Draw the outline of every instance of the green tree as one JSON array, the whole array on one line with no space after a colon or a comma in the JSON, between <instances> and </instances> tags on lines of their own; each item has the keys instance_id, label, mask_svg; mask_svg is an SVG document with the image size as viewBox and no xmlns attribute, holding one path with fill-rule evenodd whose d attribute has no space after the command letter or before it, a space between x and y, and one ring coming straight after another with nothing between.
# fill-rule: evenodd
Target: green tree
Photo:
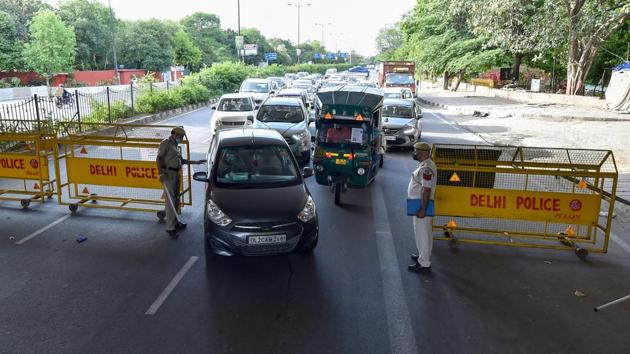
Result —
<instances>
[{"instance_id":1,"label":"green tree","mask_svg":"<svg viewBox=\"0 0 630 354\"><path fill-rule=\"evenodd\" d=\"M502 49L510 53L513 57L512 78L518 81L521 64L525 56L532 55L539 56L546 51L557 46L561 38L561 32L548 22L549 18L548 9L545 5L545 0L464 0L457 3L450 4L451 6L464 7L468 9L468 26L475 35L486 39L485 46Z\"/></svg>"},{"instance_id":2,"label":"green tree","mask_svg":"<svg viewBox=\"0 0 630 354\"><path fill-rule=\"evenodd\" d=\"M610 69L620 64L625 60L630 60L630 23L626 22L617 32L613 34L598 53L594 59L587 81L593 84L598 84L603 76L606 71L606 79L610 79Z\"/></svg>"},{"instance_id":3,"label":"green tree","mask_svg":"<svg viewBox=\"0 0 630 354\"><path fill-rule=\"evenodd\" d=\"M64 0L59 3L57 12L63 21L74 28L77 42L77 49L75 62L75 66L84 70L89 69L102 70L112 65L111 57L112 53L112 44L113 40L112 33L113 27L112 18L109 8L94 0Z\"/></svg>"},{"instance_id":4,"label":"green tree","mask_svg":"<svg viewBox=\"0 0 630 354\"><path fill-rule=\"evenodd\" d=\"M586 0L576 0L572 1L560 0L548 0L548 10L561 9L561 26L567 29L568 46L567 67L567 87L566 94L570 95L583 94L585 82L594 60L599 50L610 36L623 26L630 17L630 2L623 0L610 0L606 1Z\"/></svg>"},{"instance_id":5,"label":"green tree","mask_svg":"<svg viewBox=\"0 0 630 354\"><path fill-rule=\"evenodd\" d=\"M376 38L376 45L380 60L388 60L394 57L396 50L403 45L403 37L400 28L399 23L394 25L389 25L382 28L379 31Z\"/></svg>"},{"instance_id":6,"label":"green tree","mask_svg":"<svg viewBox=\"0 0 630 354\"><path fill-rule=\"evenodd\" d=\"M52 10L52 7L40 0L0 0L0 10L10 14L13 18L15 22L18 37L23 41L27 41L29 38L29 24L37 12L45 9Z\"/></svg>"},{"instance_id":7,"label":"green tree","mask_svg":"<svg viewBox=\"0 0 630 354\"><path fill-rule=\"evenodd\" d=\"M50 85L50 79L55 73L71 70L76 48L76 41L74 32L72 28L65 25L58 15L49 10L41 10L35 14L29 28L31 40L25 47L23 54L27 67L36 72L45 78L49 88Z\"/></svg>"},{"instance_id":8,"label":"green tree","mask_svg":"<svg viewBox=\"0 0 630 354\"><path fill-rule=\"evenodd\" d=\"M276 38L272 38L268 40L270 45L273 49L278 55L278 59L277 63L283 65L291 65L295 63L297 56L296 49L290 41L285 39Z\"/></svg>"},{"instance_id":9,"label":"green tree","mask_svg":"<svg viewBox=\"0 0 630 354\"><path fill-rule=\"evenodd\" d=\"M174 34L179 30L179 26L175 23L168 21L163 21L155 19L130 22L123 22L119 27L119 38L118 45L119 61L127 67L132 68L146 69L150 71L160 72L169 67L173 62L174 55L173 40Z\"/></svg>"},{"instance_id":10,"label":"green tree","mask_svg":"<svg viewBox=\"0 0 630 354\"><path fill-rule=\"evenodd\" d=\"M264 57L264 53L273 51L272 46L268 42L266 38L262 35L260 31L254 28L246 28L241 30L241 34L244 38L245 44L256 44L258 47L258 54L254 56L245 56L245 62L249 64L257 64L260 62L265 61Z\"/></svg>"},{"instance_id":11,"label":"green tree","mask_svg":"<svg viewBox=\"0 0 630 354\"><path fill-rule=\"evenodd\" d=\"M453 73L458 73L455 90L467 72L480 72L505 61L504 51L499 49L488 46L487 38L477 36L469 29L467 21L470 15L467 8L454 6L459 2L455 0L428 0L418 2L411 13L404 17L401 22L401 29L403 36L403 45L393 53L394 59L401 59L414 60L417 64L417 68L428 73L432 76L438 73L443 73L444 83L444 89L448 88L448 82Z\"/></svg>"},{"instance_id":12,"label":"green tree","mask_svg":"<svg viewBox=\"0 0 630 354\"><path fill-rule=\"evenodd\" d=\"M21 54L22 42L18 37L16 25L13 17L4 11L0 11L0 71L18 70L22 69Z\"/></svg>"},{"instance_id":13,"label":"green tree","mask_svg":"<svg viewBox=\"0 0 630 354\"><path fill-rule=\"evenodd\" d=\"M199 66L209 66L216 62L228 60L235 58L234 43L234 38L232 35L230 43L230 33L222 30L220 26L220 20L217 16L213 14L197 12L182 19L180 22L185 31L191 38L196 47L198 47L202 54Z\"/></svg>"},{"instance_id":14,"label":"green tree","mask_svg":"<svg viewBox=\"0 0 630 354\"><path fill-rule=\"evenodd\" d=\"M187 33L180 29L180 30L176 32L173 38L174 56L174 64L184 66L191 70L193 66L198 64L202 58L202 54L200 50L195 46L190 37Z\"/></svg>"}]
</instances>

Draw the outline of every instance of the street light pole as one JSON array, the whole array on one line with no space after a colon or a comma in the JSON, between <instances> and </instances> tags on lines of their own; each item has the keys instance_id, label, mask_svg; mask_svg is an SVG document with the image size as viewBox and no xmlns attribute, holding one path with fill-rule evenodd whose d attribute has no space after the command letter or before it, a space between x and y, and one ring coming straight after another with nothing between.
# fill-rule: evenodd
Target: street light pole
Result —
<instances>
[{"instance_id":1,"label":"street light pole","mask_svg":"<svg viewBox=\"0 0 630 354\"><path fill-rule=\"evenodd\" d=\"M237 34L240 38L241 35L241 31L240 16L240 0L237 0L237 22L238 20ZM241 60L241 48L240 50L237 46L236 50L237 52L237 62L240 62Z\"/></svg>"},{"instance_id":2,"label":"street light pole","mask_svg":"<svg viewBox=\"0 0 630 354\"><path fill-rule=\"evenodd\" d=\"M288 6L293 6L297 7L298 20L297 22L298 26L297 31L297 49L299 49L300 43L300 22L301 8L311 6L311 4L309 3L303 4L300 2L296 2L298 3L288 3ZM298 65L300 62L300 55L298 55L297 57Z\"/></svg>"},{"instance_id":3,"label":"street light pole","mask_svg":"<svg viewBox=\"0 0 630 354\"><path fill-rule=\"evenodd\" d=\"M113 45L113 59L114 63L115 79L115 83L120 86L120 78L117 60L116 43L116 28L112 29ZM111 5L111 0L108 0L110 12L111 22L113 27L114 26L115 28L115 20L113 12Z\"/></svg>"},{"instance_id":4,"label":"street light pole","mask_svg":"<svg viewBox=\"0 0 630 354\"><path fill-rule=\"evenodd\" d=\"M328 22L330 23L315 23L316 26L320 26L322 31L321 44L323 48L324 46L324 30L325 26L332 25L332 23Z\"/></svg>"}]
</instances>

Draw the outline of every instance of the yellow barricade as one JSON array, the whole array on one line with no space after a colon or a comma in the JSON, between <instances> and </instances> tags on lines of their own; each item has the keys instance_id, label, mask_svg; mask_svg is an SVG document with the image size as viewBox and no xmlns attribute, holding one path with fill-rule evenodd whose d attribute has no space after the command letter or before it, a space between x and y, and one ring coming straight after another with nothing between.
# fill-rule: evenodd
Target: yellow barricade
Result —
<instances>
[{"instance_id":1,"label":"yellow barricade","mask_svg":"<svg viewBox=\"0 0 630 354\"><path fill-rule=\"evenodd\" d=\"M587 256L589 252L606 253L608 249L618 175L613 153L605 150L480 146L445 144L435 144L432 151L432 157L438 169L437 189L435 194L436 216L433 220L433 228L445 233L443 237L435 238L449 241L453 244L457 242L482 244L569 250L574 251L582 258Z\"/></svg>"},{"instance_id":2,"label":"yellow barricade","mask_svg":"<svg viewBox=\"0 0 630 354\"><path fill-rule=\"evenodd\" d=\"M494 88L495 84L493 79L488 79L474 78L473 80L472 78L470 83L473 85L491 87L489 88Z\"/></svg>"},{"instance_id":3,"label":"yellow barricade","mask_svg":"<svg viewBox=\"0 0 630 354\"><path fill-rule=\"evenodd\" d=\"M59 123L55 157L55 167L58 177L58 200L60 205L68 205L71 212L76 212L79 206L87 207L156 212L159 219L164 219L165 194L159 179L156 161L157 151L161 141L169 137L173 126L84 123ZM190 166L185 164L180 173L182 174L179 199L179 207L192 204L191 177ZM180 146L182 158L189 159L190 153L188 141L184 140Z\"/></svg>"},{"instance_id":4,"label":"yellow barricade","mask_svg":"<svg viewBox=\"0 0 630 354\"><path fill-rule=\"evenodd\" d=\"M53 161L54 134L46 123L35 120L16 120L2 119L0 123L0 200L20 201L23 208L28 207L31 202L43 202L54 195L54 179L49 168Z\"/></svg>"}]
</instances>

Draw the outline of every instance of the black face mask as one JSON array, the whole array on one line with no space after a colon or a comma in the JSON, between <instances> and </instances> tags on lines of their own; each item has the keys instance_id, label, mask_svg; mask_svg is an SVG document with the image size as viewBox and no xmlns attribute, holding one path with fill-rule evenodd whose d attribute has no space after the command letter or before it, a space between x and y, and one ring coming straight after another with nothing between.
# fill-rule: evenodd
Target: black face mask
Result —
<instances>
[{"instance_id":1,"label":"black face mask","mask_svg":"<svg viewBox=\"0 0 630 354\"><path fill-rule=\"evenodd\" d=\"M418 161L418 158L416 154L415 153L412 155L412 159Z\"/></svg>"}]
</instances>

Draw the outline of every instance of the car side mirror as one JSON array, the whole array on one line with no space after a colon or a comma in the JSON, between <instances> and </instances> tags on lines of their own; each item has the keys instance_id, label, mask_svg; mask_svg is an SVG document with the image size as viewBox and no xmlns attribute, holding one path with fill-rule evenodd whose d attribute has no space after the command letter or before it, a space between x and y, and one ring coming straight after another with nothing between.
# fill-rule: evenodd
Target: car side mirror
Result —
<instances>
[{"instance_id":1,"label":"car side mirror","mask_svg":"<svg viewBox=\"0 0 630 354\"><path fill-rule=\"evenodd\" d=\"M247 115L247 120L252 123L254 122L254 116L252 115L248 116Z\"/></svg>"},{"instance_id":2,"label":"car side mirror","mask_svg":"<svg viewBox=\"0 0 630 354\"><path fill-rule=\"evenodd\" d=\"M303 178L308 178L313 176L314 175L314 171L313 168L309 167L304 167L302 172Z\"/></svg>"},{"instance_id":3,"label":"car side mirror","mask_svg":"<svg viewBox=\"0 0 630 354\"><path fill-rule=\"evenodd\" d=\"M204 182L206 183L209 182L208 176L206 172L196 172L193 174L193 178L195 181Z\"/></svg>"},{"instance_id":4,"label":"car side mirror","mask_svg":"<svg viewBox=\"0 0 630 354\"><path fill-rule=\"evenodd\" d=\"M260 105L256 105L255 107L255 111L256 110L260 109Z\"/></svg>"},{"instance_id":5,"label":"car side mirror","mask_svg":"<svg viewBox=\"0 0 630 354\"><path fill-rule=\"evenodd\" d=\"M269 95L270 94L271 95L275 95L276 92L274 90L270 91Z\"/></svg>"},{"instance_id":6,"label":"car side mirror","mask_svg":"<svg viewBox=\"0 0 630 354\"><path fill-rule=\"evenodd\" d=\"M216 110L218 108L216 107L218 106L215 105L211 106L211 108L212 110Z\"/></svg>"}]
</instances>

